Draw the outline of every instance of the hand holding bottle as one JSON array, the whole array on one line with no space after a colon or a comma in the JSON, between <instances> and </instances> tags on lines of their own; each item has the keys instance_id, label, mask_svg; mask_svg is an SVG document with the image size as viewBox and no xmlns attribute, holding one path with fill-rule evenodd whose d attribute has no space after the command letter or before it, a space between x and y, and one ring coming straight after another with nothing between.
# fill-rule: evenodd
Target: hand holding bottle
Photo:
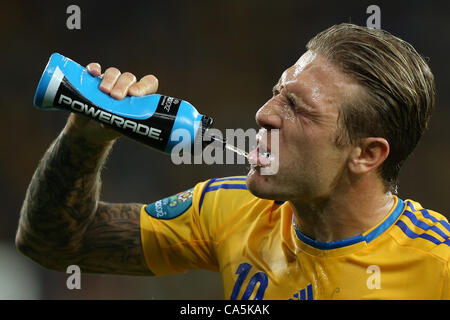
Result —
<instances>
[{"instance_id":1,"label":"hand holding bottle","mask_svg":"<svg viewBox=\"0 0 450 320\"><path fill-rule=\"evenodd\" d=\"M103 92L120 101L127 96L135 96L137 97L157 93L159 82L155 76L150 74L143 77L137 83L135 75L129 72L121 73L120 70L114 67L109 67L102 75L102 69L100 64L94 62L87 65L87 70L92 76L102 78L99 88ZM73 113L69 116L67 129L75 131L76 134L86 136L89 140L100 144L107 143L116 139L121 136L121 133L99 122L93 121L88 118L75 113Z\"/></svg>"}]
</instances>

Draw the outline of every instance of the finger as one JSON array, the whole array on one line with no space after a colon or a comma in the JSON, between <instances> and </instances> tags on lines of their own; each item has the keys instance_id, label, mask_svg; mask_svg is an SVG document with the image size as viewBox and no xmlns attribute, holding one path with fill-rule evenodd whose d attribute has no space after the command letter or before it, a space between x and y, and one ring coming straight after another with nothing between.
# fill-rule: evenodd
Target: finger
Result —
<instances>
[{"instance_id":1,"label":"finger","mask_svg":"<svg viewBox=\"0 0 450 320\"><path fill-rule=\"evenodd\" d=\"M101 74L101 67L99 63L91 63L87 65L87 69L89 73L93 76L100 76Z\"/></svg>"},{"instance_id":2,"label":"finger","mask_svg":"<svg viewBox=\"0 0 450 320\"><path fill-rule=\"evenodd\" d=\"M116 83L111 91L110 95L114 98L117 99L123 99L128 93L128 91L131 85L133 85L136 81L136 77L132 74L128 72L124 72L126 73L121 74Z\"/></svg>"},{"instance_id":3,"label":"finger","mask_svg":"<svg viewBox=\"0 0 450 320\"><path fill-rule=\"evenodd\" d=\"M114 67L111 67L107 69L103 75L101 84L100 85L100 90L104 92L109 94L113 88L117 81L121 73L118 69Z\"/></svg>"},{"instance_id":4,"label":"finger","mask_svg":"<svg viewBox=\"0 0 450 320\"><path fill-rule=\"evenodd\" d=\"M135 83L129 88L128 92L130 95L137 96L141 96L156 93L158 89L159 83L158 79L155 76L151 75L147 75L142 78L139 82Z\"/></svg>"}]
</instances>

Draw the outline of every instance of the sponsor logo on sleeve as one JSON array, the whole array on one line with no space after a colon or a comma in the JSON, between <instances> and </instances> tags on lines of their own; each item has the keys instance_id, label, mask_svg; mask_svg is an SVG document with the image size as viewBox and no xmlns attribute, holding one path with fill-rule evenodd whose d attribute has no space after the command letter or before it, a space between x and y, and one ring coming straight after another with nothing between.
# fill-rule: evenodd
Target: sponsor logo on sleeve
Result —
<instances>
[{"instance_id":1,"label":"sponsor logo on sleeve","mask_svg":"<svg viewBox=\"0 0 450 320\"><path fill-rule=\"evenodd\" d=\"M146 206L145 209L148 214L154 218L167 220L175 218L179 216L185 212L191 207L192 203L193 192L193 188L188 190L157 201L153 203Z\"/></svg>"}]
</instances>

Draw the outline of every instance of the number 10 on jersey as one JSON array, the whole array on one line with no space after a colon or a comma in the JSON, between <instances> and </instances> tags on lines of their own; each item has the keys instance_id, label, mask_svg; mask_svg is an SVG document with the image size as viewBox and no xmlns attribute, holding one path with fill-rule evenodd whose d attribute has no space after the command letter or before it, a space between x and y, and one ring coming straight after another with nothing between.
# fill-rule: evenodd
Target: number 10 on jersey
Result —
<instances>
[{"instance_id":1,"label":"number 10 on jersey","mask_svg":"<svg viewBox=\"0 0 450 320\"><path fill-rule=\"evenodd\" d=\"M251 277L249 281L241 298L241 300L249 300L253 293L257 284L259 284L254 300L262 300L266 289L268 284L268 279L267 275L263 272L258 272ZM238 267L236 271L238 277L230 297L231 300L237 300L242 287L243 283L247 277L252 266L247 263L241 263Z\"/></svg>"}]
</instances>

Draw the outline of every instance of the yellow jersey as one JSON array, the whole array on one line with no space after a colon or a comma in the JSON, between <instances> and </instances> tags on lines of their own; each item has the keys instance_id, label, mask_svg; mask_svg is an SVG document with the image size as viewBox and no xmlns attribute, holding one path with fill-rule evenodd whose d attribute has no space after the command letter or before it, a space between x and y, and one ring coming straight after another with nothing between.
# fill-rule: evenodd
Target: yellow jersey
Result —
<instances>
[{"instance_id":1,"label":"yellow jersey","mask_svg":"<svg viewBox=\"0 0 450 320\"><path fill-rule=\"evenodd\" d=\"M423 208L419 203L411 200L402 200L395 195L395 204L387 216L375 226L358 236L334 242L318 242L301 233L293 223L293 212L288 202L281 202L257 198L247 190L245 176L212 179L199 183L192 189L141 207L141 240L148 268L157 276L185 272L190 269L203 269L221 272L225 299L313 300L318 299L450 299L450 238L450 225L443 215Z\"/></svg>"}]
</instances>

